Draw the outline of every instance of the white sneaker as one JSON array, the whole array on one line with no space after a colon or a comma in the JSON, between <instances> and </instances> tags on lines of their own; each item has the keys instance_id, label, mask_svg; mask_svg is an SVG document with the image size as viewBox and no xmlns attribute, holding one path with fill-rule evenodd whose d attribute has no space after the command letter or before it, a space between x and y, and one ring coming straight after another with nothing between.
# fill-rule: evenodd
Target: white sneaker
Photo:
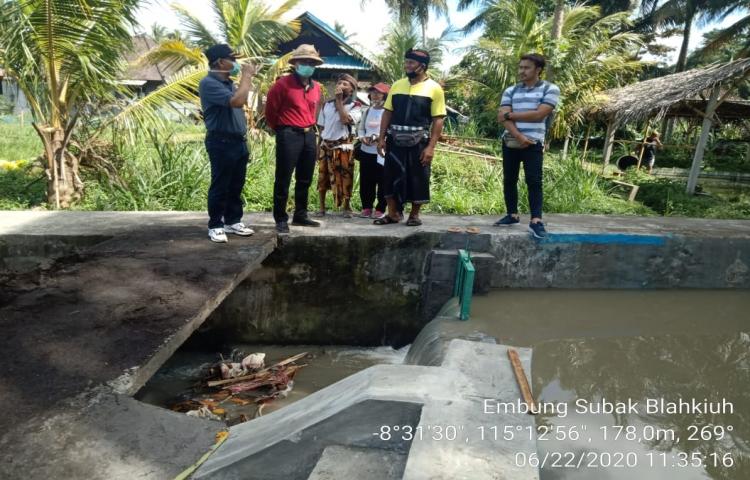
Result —
<instances>
[{"instance_id":1,"label":"white sneaker","mask_svg":"<svg viewBox=\"0 0 750 480\"><path fill-rule=\"evenodd\" d=\"M227 237L223 228L208 229L208 235L211 241L218 243L225 243L228 241Z\"/></svg>"},{"instance_id":2,"label":"white sneaker","mask_svg":"<svg viewBox=\"0 0 750 480\"><path fill-rule=\"evenodd\" d=\"M228 232L243 236L248 236L254 234L254 230L246 226L241 222L230 225L225 225L224 229Z\"/></svg>"}]
</instances>

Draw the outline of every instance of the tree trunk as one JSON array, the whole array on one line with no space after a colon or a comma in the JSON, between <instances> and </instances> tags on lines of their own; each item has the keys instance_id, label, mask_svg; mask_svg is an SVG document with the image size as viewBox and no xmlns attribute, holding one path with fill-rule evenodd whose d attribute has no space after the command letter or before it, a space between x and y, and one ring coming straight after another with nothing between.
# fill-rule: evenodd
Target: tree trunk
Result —
<instances>
[{"instance_id":1,"label":"tree trunk","mask_svg":"<svg viewBox=\"0 0 750 480\"><path fill-rule=\"evenodd\" d=\"M675 68L675 73L681 72L685 70L687 56L687 52L690 39L693 20L694 14L689 14L686 20L683 32L683 39L681 47Z\"/></svg>"},{"instance_id":2,"label":"tree trunk","mask_svg":"<svg viewBox=\"0 0 750 480\"><path fill-rule=\"evenodd\" d=\"M64 130L60 128L40 127L34 123L34 127L42 140L44 148L44 154L47 164L47 202L56 209L68 208L81 198L84 186L79 176L79 160L68 150Z\"/></svg>"},{"instance_id":3,"label":"tree trunk","mask_svg":"<svg viewBox=\"0 0 750 480\"><path fill-rule=\"evenodd\" d=\"M554 51L556 43L559 41L562 35L562 31L564 16L564 9L565 5L564 0L556 0L556 5L553 18L551 37L552 43L551 47ZM553 82L555 74L553 63L552 61L548 66L546 77L548 81Z\"/></svg>"},{"instance_id":4,"label":"tree trunk","mask_svg":"<svg viewBox=\"0 0 750 480\"><path fill-rule=\"evenodd\" d=\"M561 38L563 22L564 9L565 5L564 0L556 0L556 4L553 19L551 38L554 41L558 40Z\"/></svg>"}]
</instances>

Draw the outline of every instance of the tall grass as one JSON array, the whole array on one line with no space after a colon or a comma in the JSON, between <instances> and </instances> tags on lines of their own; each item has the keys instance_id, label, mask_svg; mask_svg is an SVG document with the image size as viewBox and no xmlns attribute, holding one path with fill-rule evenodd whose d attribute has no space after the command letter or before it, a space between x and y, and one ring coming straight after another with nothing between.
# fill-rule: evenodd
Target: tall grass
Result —
<instances>
[{"instance_id":1,"label":"tall grass","mask_svg":"<svg viewBox=\"0 0 750 480\"><path fill-rule=\"evenodd\" d=\"M84 201L75 208L87 210L205 210L210 176L210 169L202 138L202 128L184 127L168 136L147 136L136 146L120 145L115 141L113 164L117 165L120 182L89 170L83 170L86 189ZM750 199L747 194L716 195L709 197L695 197L684 195L684 184L641 175L628 180L641 186L636 202L627 202L623 191L582 164L574 149L565 161L556 152L546 152L544 163L544 212L549 213L660 215L723 218L750 218ZM467 215L482 214L502 215L505 210L502 185L503 171L500 157L481 158L452 153L437 152L432 168L431 199L424 212ZM0 159L7 159L6 168L0 167L0 209L44 208L44 171L32 161L40 152L41 146L32 128L0 124ZM274 138L263 134L249 141L251 156L243 196L247 211L270 211L272 207L275 160ZM527 191L522 173L518 184L520 212L528 214ZM310 192L308 209L318 209L317 171ZM358 180L355 180L352 208L360 209ZM328 193L326 207L331 208L332 198ZM491 143L487 152L495 152ZM358 179L359 162L354 178Z\"/></svg>"},{"instance_id":2,"label":"tall grass","mask_svg":"<svg viewBox=\"0 0 750 480\"><path fill-rule=\"evenodd\" d=\"M0 117L0 161L13 162L24 161L28 163L32 162L35 158L42 154L43 149L41 141L33 128L27 121L22 128L17 119L17 117L11 116Z\"/></svg>"},{"instance_id":3,"label":"tall grass","mask_svg":"<svg viewBox=\"0 0 750 480\"><path fill-rule=\"evenodd\" d=\"M431 187L433 200L425 211L460 214L498 214L506 212L503 197L503 172L501 159L491 160L454 154L440 155L434 160ZM650 214L655 212L639 204L627 202L612 191L610 184L595 173L583 167L578 159L571 156L569 160L561 161L558 155L546 153L543 167L544 211L549 213ZM518 187L520 212L529 213L528 192L521 172Z\"/></svg>"},{"instance_id":4,"label":"tall grass","mask_svg":"<svg viewBox=\"0 0 750 480\"><path fill-rule=\"evenodd\" d=\"M25 209L40 205L45 199L46 182L42 165L34 160L42 153L42 144L32 126L27 123L22 128L16 120L16 116L0 117L0 210L6 210Z\"/></svg>"}]
</instances>

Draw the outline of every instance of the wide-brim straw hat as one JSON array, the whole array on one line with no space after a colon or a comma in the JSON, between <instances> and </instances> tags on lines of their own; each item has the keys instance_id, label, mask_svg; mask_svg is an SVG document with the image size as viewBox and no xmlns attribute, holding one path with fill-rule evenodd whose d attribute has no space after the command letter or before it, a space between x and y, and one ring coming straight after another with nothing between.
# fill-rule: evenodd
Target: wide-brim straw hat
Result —
<instances>
[{"instance_id":1,"label":"wide-brim straw hat","mask_svg":"<svg viewBox=\"0 0 750 480\"><path fill-rule=\"evenodd\" d=\"M291 52L292 54L290 61L306 59L315 61L319 65L324 63L324 62L317 51L313 45L307 44L301 44Z\"/></svg>"}]
</instances>

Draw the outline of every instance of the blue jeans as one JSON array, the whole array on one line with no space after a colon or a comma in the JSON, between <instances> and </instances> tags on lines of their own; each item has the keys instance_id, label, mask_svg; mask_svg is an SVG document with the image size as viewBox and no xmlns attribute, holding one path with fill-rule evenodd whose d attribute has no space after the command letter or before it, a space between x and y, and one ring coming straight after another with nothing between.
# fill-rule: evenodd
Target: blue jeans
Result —
<instances>
[{"instance_id":1,"label":"blue jeans","mask_svg":"<svg viewBox=\"0 0 750 480\"><path fill-rule=\"evenodd\" d=\"M523 164L528 193L528 199L532 218L541 218L543 201L542 180L543 145L539 143L522 149L512 149L507 147L503 141L503 164L504 176L503 180L505 204L508 214L518 214L518 197L517 184L519 177L521 162Z\"/></svg>"},{"instance_id":2,"label":"blue jeans","mask_svg":"<svg viewBox=\"0 0 750 480\"><path fill-rule=\"evenodd\" d=\"M226 224L230 225L241 221L243 214L243 202L241 196L246 177L246 171L249 158L249 152L246 141L236 140L206 138L205 145L211 165L211 182L208 193L208 209L209 219L208 228L221 228Z\"/></svg>"}]
</instances>

